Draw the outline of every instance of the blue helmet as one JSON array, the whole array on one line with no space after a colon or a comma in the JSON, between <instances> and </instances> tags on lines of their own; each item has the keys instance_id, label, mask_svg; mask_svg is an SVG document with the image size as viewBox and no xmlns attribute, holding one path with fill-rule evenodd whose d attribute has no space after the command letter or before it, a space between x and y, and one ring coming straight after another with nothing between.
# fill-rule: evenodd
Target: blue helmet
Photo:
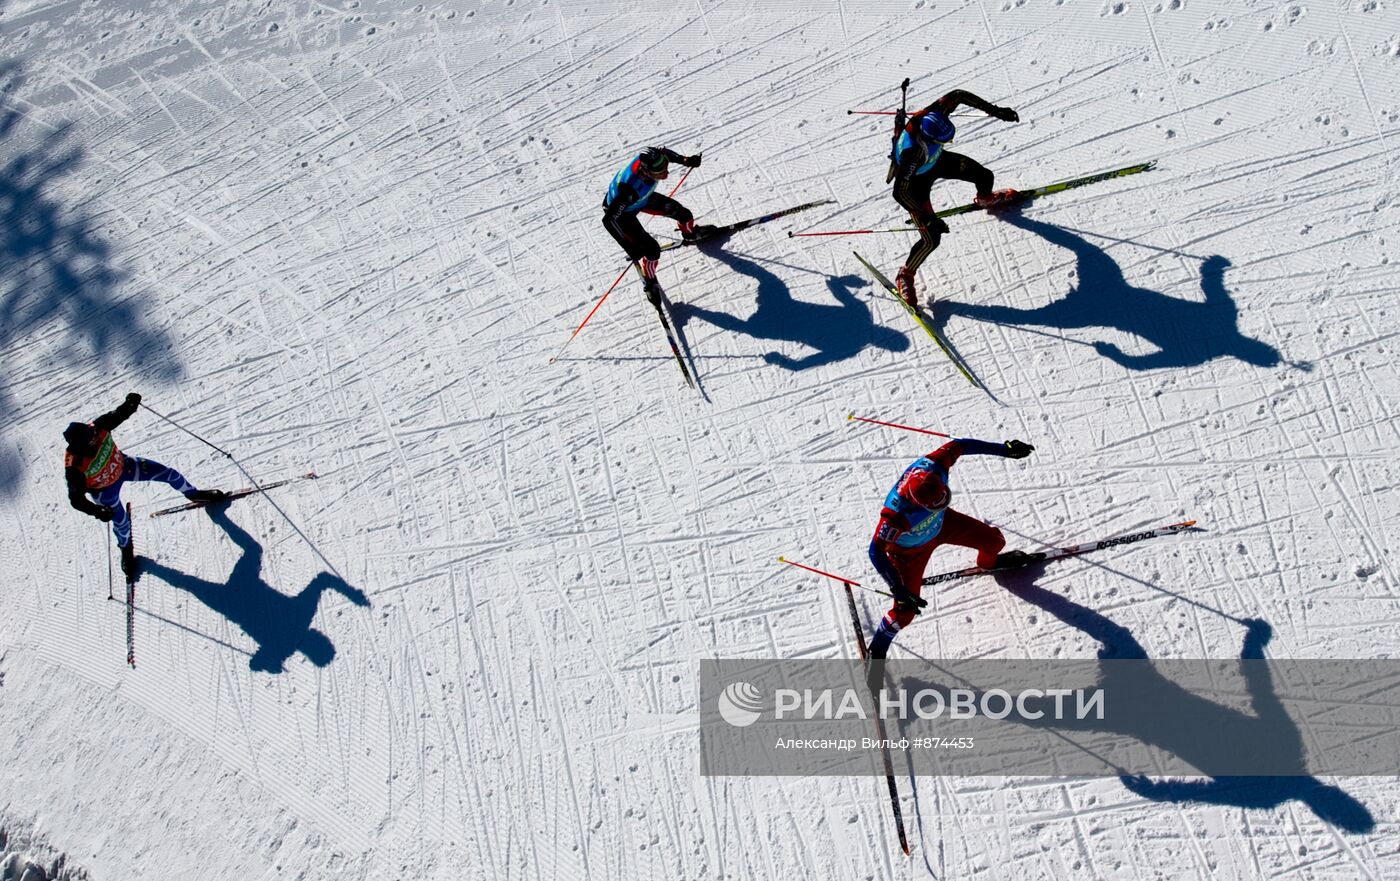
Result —
<instances>
[{"instance_id":1,"label":"blue helmet","mask_svg":"<svg viewBox=\"0 0 1400 881\"><path fill-rule=\"evenodd\" d=\"M920 133L927 139L940 144L951 142L955 134L955 126L946 114L936 111L930 111L921 116L919 124Z\"/></svg>"}]
</instances>

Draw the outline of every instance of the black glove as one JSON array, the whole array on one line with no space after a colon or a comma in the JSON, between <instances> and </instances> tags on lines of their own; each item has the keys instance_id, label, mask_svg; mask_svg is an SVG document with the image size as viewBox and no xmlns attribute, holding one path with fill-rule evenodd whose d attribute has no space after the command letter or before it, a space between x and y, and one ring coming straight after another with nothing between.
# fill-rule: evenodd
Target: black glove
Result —
<instances>
[{"instance_id":1,"label":"black glove","mask_svg":"<svg viewBox=\"0 0 1400 881\"><path fill-rule=\"evenodd\" d=\"M697 168L701 166L702 154L696 154L685 158L684 164L691 168Z\"/></svg>"},{"instance_id":2,"label":"black glove","mask_svg":"<svg viewBox=\"0 0 1400 881\"><path fill-rule=\"evenodd\" d=\"M113 521L114 513L112 509L108 507L102 507L91 515L104 523Z\"/></svg>"},{"instance_id":3,"label":"black glove","mask_svg":"<svg viewBox=\"0 0 1400 881\"><path fill-rule=\"evenodd\" d=\"M995 117L1003 121L1010 122L1019 122L1019 115L1016 110L1009 107L997 107L993 113Z\"/></svg>"},{"instance_id":4,"label":"black glove","mask_svg":"<svg viewBox=\"0 0 1400 881\"><path fill-rule=\"evenodd\" d=\"M1005 442L1008 458L1020 459L1025 458L1032 453L1035 447L1020 440L1009 440Z\"/></svg>"},{"instance_id":5,"label":"black glove","mask_svg":"<svg viewBox=\"0 0 1400 881\"><path fill-rule=\"evenodd\" d=\"M922 598L911 593L901 593L894 596L894 605L898 608L905 611L912 611L915 615L928 605L927 601Z\"/></svg>"},{"instance_id":6,"label":"black glove","mask_svg":"<svg viewBox=\"0 0 1400 881\"><path fill-rule=\"evenodd\" d=\"M133 408L137 407L141 402L142 399L140 394L132 392L127 395L125 401L126 405Z\"/></svg>"},{"instance_id":7,"label":"black glove","mask_svg":"<svg viewBox=\"0 0 1400 881\"><path fill-rule=\"evenodd\" d=\"M950 229L944 220L935 214L929 214L927 215L921 215L913 218L916 224L924 227L935 233L940 235L949 233Z\"/></svg>"}]
</instances>

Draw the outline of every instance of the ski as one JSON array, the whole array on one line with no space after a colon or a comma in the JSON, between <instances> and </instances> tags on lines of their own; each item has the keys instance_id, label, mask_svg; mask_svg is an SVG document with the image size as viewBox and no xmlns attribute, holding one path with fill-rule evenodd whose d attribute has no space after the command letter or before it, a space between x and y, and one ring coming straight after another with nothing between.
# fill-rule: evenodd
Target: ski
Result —
<instances>
[{"instance_id":1,"label":"ski","mask_svg":"<svg viewBox=\"0 0 1400 881\"><path fill-rule=\"evenodd\" d=\"M1028 202L1040 197L1108 180L1148 171L1155 167L1156 159L1116 169L1092 174L1019 192L1016 198L993 206L993 211L1010 205ZM974 203L967 204L937 212L939 219L984 209Z\"/></svg>"},{"instance_id":2,"label":"ski","mask_svg":"<svg viewBox=\"0 0 1400 881\"><path fill-rule=\"evenodd\" d=\"M857 252L852 251L854 255L884 289L900 304L934 341L967 380L975 386L982 388L981 384L975 379L919 310L910 306L899 296L897 287L882 273Z\"/></svg>"},{"instance_id":3,"label":"ski","mask_svg":"<svg viewBox=\"0 0 1400 881\"><path fill-rule=\"evenodd\" d=\"M678 345L670 322L667 317L665 308L663 307L659 282L656 283L658 294L655 299L647 298L655 309L664 331L672 353L687 385L692 388L696 387L690 372L685 363ZM639 264L634 264L639 274L643 273ZM646 278L643 274L643 282L645 287Z\"/></svg>"},{"instance_id":4,"label":"ski","mask_svg":"<svg viewBox=\"0 0 1400 881\"><path fill-rule=\"evenodd\" d=\"M1025 558L1014 565L990 568L973 567L926 577L921 583L926 586L972 576L1015 570L1030 565L1080 555L1094 551L1179 533L1192 529L1197 521L1189 520L1147 530L1045 551L1027 554Z\"/></svg>"},{"instance_id":5,"label":"ski","mask_svg":"<svg viewBox=\"0 0 1400 881\"><path fill-rule=\"evenodd\" d=\"M127 663L131 669L135 669L134 634L135 596L135 586L137 578L137 570L133 569L132 574L127 575L126 581L127 585L125 618L127 650ZM131 505L128 501L125 505L129 530L129 545L134 558L134 524L132 517Z\"/></svg>"},{"instance_id":6,"label":"ski","mask_svg":"<svg viewBox=\"0 0 1400 881\"><path fill-rule=\"evenodd\" d=\"M981 210L996 211L1007 206L1027 203L1046 195L1150 170L1156 166L1156 159L1121 168L1092 174L1019 192L1016 197L986 208L978 206L975 202L936 212L937 217L942 218ZM900 233L915 232L920 229L916 225L890 228L842 230L829 230L809 232L787 232L788 237L813 237L889 233Z\"/></svg>"},{"instance_id":7,"label":"ski","mask_svg":"<svg viewBox=\"0 0 1400 881\"><path fill-rule=\"evenodd\" d=\"M906 857L910 852L902 815L891 755L888 747L885 728L883 720L878 712L873 713L876 736L881 745L882 757L895 825L900 846ZM862 661L869 663L868 651L863 629L850 582L844 584L858 649Z\"/></svg>"},{"instance_id":8,"label":"ski","mask_svg":"<svg viewBox=\"0 0 1400 881\"><path fill-rule=\"evenodd\" d=\"M729 234L816 207L829 204L834 204L834 200L827 199L806 203L779 211L725 225L710 228L705 236L691 240L683 240L668 242L660 245L660 250L664 251L679 247L702 243L708 239Z\"/></svg>"},{"instance_id":9,"label":"ski","mask_svg":"<svg viewBox=\"0 0 1400 881\"><path fill-rule=\"evenodd\" d=\"M255 487L250 487L230 492L225 498L218 500L218 504L265 492L301 480L316 479L320 476L313 471L299 476L281 480ZM149 516L154 517L206 507L210 502L187 502L187 503L155 511Z\"/></svg>"}]
</instances>

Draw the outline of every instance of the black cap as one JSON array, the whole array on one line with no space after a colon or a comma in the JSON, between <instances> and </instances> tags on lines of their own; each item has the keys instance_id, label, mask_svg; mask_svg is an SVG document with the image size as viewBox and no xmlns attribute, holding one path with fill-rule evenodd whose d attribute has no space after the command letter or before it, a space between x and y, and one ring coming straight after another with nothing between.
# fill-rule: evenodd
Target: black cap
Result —
<instances>
[{"instance_id":1,"label":"black cap","mask_svg":"<svg viewBox=\"0 0 1400 881\"><path fill-rule=\"evenodd\" d=\"M90 444L95 435L95 430L91 425L78 422L71 422L63 432L63 436L70 446L76 448L83 448Z\"/></svg>"}]
</instances>

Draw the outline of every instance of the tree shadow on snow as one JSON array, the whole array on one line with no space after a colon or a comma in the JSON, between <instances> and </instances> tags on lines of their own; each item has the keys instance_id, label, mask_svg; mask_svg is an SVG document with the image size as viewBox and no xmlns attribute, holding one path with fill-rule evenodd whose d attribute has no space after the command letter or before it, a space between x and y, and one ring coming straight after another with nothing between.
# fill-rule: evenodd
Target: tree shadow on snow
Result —
<instances>
[{"instance_id":1,"label":"tree shadow on snow","mask_svg":"<svg viewBox=\"0 0 1400 881\"><path fill-rule=\"evenodd\" d=\"M1114 720L1050 719L1024 722L1067 732L1105 730L1127 735L1178 755L1195 766L1210 765L1210 746L1195 732L1210 731L1217 737L1230 737L1298 770L1295 776L1225 776L1187 780L1152 780L1143 776L1120 776L1120 782L1133 793L1153 801L1179 803L1193 802L1256 809L1274 809L1294 800L1302 802L1322 821L1351 833L1367 833L1376 825L1370 810L1346 792L1309 774L1299 731L1275 693L1267 665L1242 663L1239 670L1247 685L1251 714L1196 695L1161 674L1143 682L1140 671L1132 675L1136 690L1146 690L1152 706L1169 708L1171 718L1189 720L1193 734L1179 737L1151 726L1116 728ZM1100 613L1034 584L1046 567L1042 564L996 576L997 582L1011 594L1098 641L1100 660L1148 660L1147 652L1130 631ZM1243 620L1246 628L1240 661L1265 661L1264 649L1272 636L1272 627L1262 619ZM1100 668L1100 686L1109 686L1122 667L1107 663ZM944 684L923 683L912 686L946 690Z\"/></svg>"},{"instance_id":2,"label":"tree shadow on snow","mask_svg":"<svg viewBox=\"0 0 1400 881\"><path fill-rule=\"evenodd\" d=\"M1106 251L1066 229L1027 217L1014 209L998 215L1003 220L1075 254L1077 284L1057 301L1033 309L944 301L939 303L940 323L955 315L1000 325L1070 329L1100 327L1117 329L1151 344L1157 350L1144 354L1129 354L1111 342L1099 340L1090 344L1098 353L1123 367L1136 370L1196 366L1220 357L1231 357L1258 367L1274 367L1283 362L1307 371L1309 363L1285 362L1278 350L1267 343L1242 335L1238 328L1239 309L1225 286L1225 271L1232 265L1228 259L1217 254L1204 259L1201 268L1202 301L1181 299L1126 283L1121 267Z\"/></svg>"},{"instance_id":3,"label":"tree shadow on snow","mask_svg":"<svg viewBox=\"0 0 1400 881\"><path fill-rule=\"evenodd\" d=\"M335 649L328 637L311 626L323 593L328 590L335 591L360 607L368 607L370 602L363 592L328 572L318 573L296 596L288 596L267 583L261 575L263 548L250 534L229 519L227 503L207 508L211 518L242 551L226 583L207 581L150 560L142 560L142 571L192 595L206 606L240 627L258 646L249 661L250 669L272 673L284 673L284 663L298 651L319 668L328 665L335 656Z\"/></svg>"},{"instance_id":4,"label":"tree shadow on snow","mask_svg":"<svg viewBox=\"0 0 1400 881\"><path fill-rule=\"evenodd\" d=\"M705 254L718 260L740 275L756 281L755 310L746 318L686 303L673 304L672 310L678 324L697 318L724 330L748 335L756 339L788 341L816 350L797 359L775 351L762 356L767 363L792 371L810 369L854 357L868 346L896 352L905 351L911 345L904 334L875 324L869 306L853 292L870 283L857 276L827 276L826 283L837 305L805 303L795 300L788 285L780 278L757 262L724 250L729 236L718 236L696 246Z\"/></svg>"},{"instance_id":5,"label":"tree shadow on snow","mask_svg":"<svg viewBox=\"0 0 1400 881\"><path fill-rule=\"evenodd\" d=\"M41 354L31 362L46 369L106 367L119 359L121 370L135 369L150 379L166 383L179 377L184 369L170 353L174 342L164 333L150 329L143 321L143 304L138 296L123 296L120 288L125 276L115 265L111 246L102 237L88 207L64 204L54 193L83 160L83 150L71 142L69 125L43 132L36 124L24 125L25 115L16 108L16 95L24 82L18 64L0 62L0 351L11 352L37 348ZM52 385L33 375L23 376L10 363L0 375L0 413L15 414L18 388L32 398L48 392ZM13 444L0 434L0 497L15 492L21 472L21 459ZM0 420L0 432L12 427L14 419Z\"/></svg>"}]
</instances>

